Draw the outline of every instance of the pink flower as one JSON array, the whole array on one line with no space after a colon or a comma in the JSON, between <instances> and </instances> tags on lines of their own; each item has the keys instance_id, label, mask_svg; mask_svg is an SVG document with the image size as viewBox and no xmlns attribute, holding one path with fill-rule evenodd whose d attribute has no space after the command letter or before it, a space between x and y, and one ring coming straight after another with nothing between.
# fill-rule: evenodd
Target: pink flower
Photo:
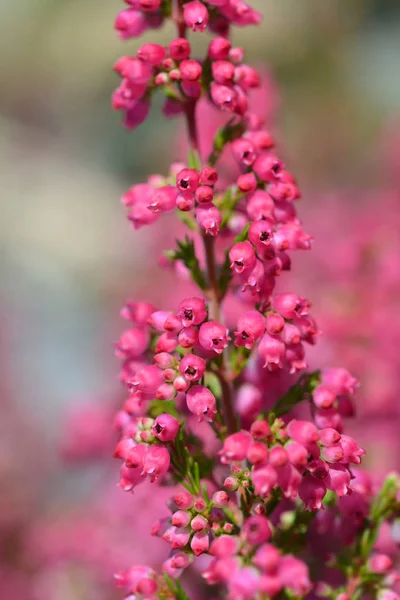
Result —
<instances>
[{"instance_id":1,"label":"pink flower","mask_svg":"<svg viewBox=\"0 0 400 600\"><path fill-rule=\"evenodd\" d=\"M314 511L320 509L322 506L322 501L326 493L326 486L324 482L310 475L306 474L302 479L299 488L299 496L303 501L307 510Z\"/></svg>"},{"instance_id":2,"label":"pink flower","mask_svg":"<svg viewBox=\"0 0 400 600\"><path fill-rule=\"evenodd\" d=\"M292 442L287 443L285 447L287 453L290 461L294 466L298 468L305 467L308 461L309 455L308 451L304 445L295 441L290 441Z\"/></svg>"},{"instance_id":3,"label":"pink flower","mask_svg":"<svg viewBox=\"0 0 400 600\"><path fill-rule=\"evenodd\" d=\"M147 43L142 45L137 52L137 57L141 60L150 64L154 66L159 65L163 61L166 56L166 49L162 46L158 44L151 43Z\"/></svg>"},{"instance_id":4,"label":"pink flower","mask_svg":"<svg viewBox=\"0 0 400 600\"><path fill-rule=\"evenodd\" d=\"M160 477L168 471L170 463L170 456L168 450L162 446L154 445L150 446L144 456L143 463L143 472L147 475L149 475L151 481L154 481Z\"/></svg>"},{"instance_id":5,"label":"pink flower","mask_svg":"<svg viewBox=\"0 0 400 600\"><path fill-rule=\"evenodd\" d=\"M229 253L229 257L231 262L230 267L237 273L243 273L243 271L254 268L256 260L255 252L252 245L247 241L243 242L240 242L236 244L230 249Z\"/></svg>"},{"instance_id":6,"label":"pink flower","mask_svg":"<svg viewBox=\"0 0 400 600\"><path fill-rule=\"evenodd\" d=\"M346 369L340 368L334 369L327 369L323 370L321 376L321 380L322 384L327 385L335 391L337 395L347 395L345 394L353 395L355 391L358 386L358 380L352 376Z\"/></svg>"},{"instance_id":7,"label":"pink flower","mask_svg":"<svg viewBox=\"0 0 400 600\"><path fill-rule=\"evenodd\" d=\"M179 430L179 421L170 414L160 414L155 420L152 430L153 434L161 441L166 442L172 441L177 435Z\"/></svg>"},{"instance_id":8,"label":"pink flower","mask_svg":"<svg viewBox=\"0 0 400 600\"><path fill-rule=\"evenodd\" d=\"M254 221L264 219L267 221L266 225L269 225L269 222L274 222L273 217L274 203L272 199L268 193L262 190L256 190L248 199L246 208L249 218Z\"/></svg>"},{"instance_id":9,"label":"pink flower","mask_svg":"<svg viewBox=\"0 0 400 600\"><path fill-rule=\"evenodd\" d=\"M197 515L192 519L191 523L191 527L193 531L197 532L201 532L207 529L208 529L208 520L204 517L201 515Z\"/></svg>"},{"instance_id":10,"label":"pink flower","mask_svg":"<svg viewBox=\"0 0 400 600\"><path fill-rule=\"evenodd\" d=\"M196 201L201 204L208 204L212 202L214 193L212 188L209 186L201 185L196 189L195 196Z\"/></svg>"},{"instance_id":11,"label":"pink flower","mask_svg":"<svg viewBox=\"0 0 400 600\"><path fill-rule=\"evenodd\" d=\"M174 364L175 360L172 354L166 352L163 352L159 353L154 356L154 360L157 366L161 369L166 369L172 367Z\"/></svg>"},{"instance_id":12,"label":"pink flower","mask_svg":"<svg viewBox=\"0 0 400 600\"><path fill-rule=\"evenodd\" d=\"M188 491L184 490L185 491L180 492L173 497L173 500L176 505L179 509L184 510L190 508L193 504L194 500L193 497Z\"/></svg>"},{"instance_id":13,"label":"pink flower","mask_svg":"<svg viewBox=\"0 0 400 600\"><path fill-rule=\"evenodd\" d=\"M171 521L173 526L179 528L184 528L188 526L190 522L191 516L189 512L181 510L177 510L172 516Z\"/></svg>"},{"instance_id":14,"label":"pink flower","mask_svg":"<svg viewBox=\"0 0 400 600\"><path fill-rule=\"evenodd\" d=\"M208 11L204 4L200 2L195 0L188 3L184 5L184 19L187 26L194 31L204 31L207 26L209 19Z\"/></svg>"},{"instance_id":15,"label":"pink flower","mask_svg":"<svg viewBox=\"0 0 400 600\"><path fill-rule=\"evenodd\" d=\"M154 398L158 387L163 383L162 372L156 365L146 365L144 368L137 372L130 382L133 393L139 393L145 399L150 399Z\"/></svg>"},{"instance_id":16,"label":"pink flower","mask_svg":"<svg viewBox=\"0 0 400 600\"><path fill-rule=\"evenodd\" d=\"M121 358L125 356L139 357L147 348L149 341L148 330L136 328L134 329L126 330L122 335L119 341L115 345L116 351L116 355Z\"/></svg>"},{"instance_id":17,"label":"pink flower","mask_svg":"<svg viewBox=\"0 0 400 600\"><path fill-rule=\"evenodd\" d=\"M384 554L376 554L371 557L368 563L368 569L374 573L382 574L387 572L391 568L393 564L393 560L388 556Z\"/></svg>"},{"instance_id":18,"label":"pink flower","mask_svg":"<svg viewBox=\"0 0 400 600\"><path fill-rule=\"evenodd\" d=\"M380 589L382 590L378 591L377 600L399 600L400 596L394 592L388 589Z\"/></svg>"},{"instance_id":19,"label":"pink flower","mask_svg":"<svg viewBox=\"0 0 400 600\"><path fill-rule=\"evenodd\" d=\"M206 166L201 171L200 176L200 180L202 185L212 186L216 184L218 180L218 173L216 169L212 167Z\"/></svg>"},{"instance_id":20,"label":"pink flower","mask_svg":"<svg viewBox=\"0 0 400 600\"><path fill-rule=\"evenodd\" d=\"M282 360L285 354L285 345L281 339L277 336L273 336L266 334L261 338L258 350L260 355L264 361L264 367L273 368L275 367L280 368L282 367Z\"/></svg>"},{"instance_id":21,"label":"pink flower","mask_svg":"<svg viewBox=\"0 0 400 600\"><path fill-rule=\"evenodd\" d=\"M183 192L195 192L200 182L200 174L196 170L192 169L183 169L177 174L176 179L176 183L179 190Z\"/></svg>"},{"instance_id":22,"label":"pink flower","mask_svg":"<svg viewBox=\"0 0 400 600\"><path fill-rule=\"evenodd\" d=\"M278 477L277 472L271 465L266 465L262 467L253 471L251 477L254 487L256 494L264 498L268 497L272 490L275 486L277 482Z\"/></svg>"},{"instance_id":23,"label":"pink flower","mask_svg":"<svg viewBox=\"0 0 400 600\"><path fill-rule=\"evenodd\" d=\"M341 447L343 451L343 462L346 463L361 464L361 457L365 454L365 450L361 449L355 441L354 439L346 435L342 435L340 441L338 442Z\"/></svg>"},{"instance_id":24,"label":"pink flower","mask_svg":"<svg viewBox=\"0 0 400 600\"><path fill-rule=\"evenodd\" d=\"M215 321L210 321L205 323L200 326L199 335L199 342L202 347L207 350L211 350L220 355L228 345L228 330Z\"/></svg>"},{"instance_id":25,"label":"pink flower","mask_svg":"<svg viewBox=\"0 0 400 600\"><path fill-rule=\"evenodd\" d=\"M251 435L245 431L241 431L230 435L225 439L222 450L219 452L221 463L226 464L232 462L239 462L245 459L252 440Z\"/></svg>"},{"instance_id":26,"label":"pink flower","mask_svg":"<svg viewBox=\"0 0 400 600\"><path fill-rule=\"evenodd\" d=\"M250 350L253 346L255 341L261 337L265 330L265 318L257 311L248 311L239 317L237 325L237 330L235 333L235 346L244 346Z\"/></svg>"},{"instance_id":27,"label":"pink flower","mask_svg":"<svg viewBox=\"0 0 400 600\"><path fill-rule=\"evenodd\" d=\"M333 491L340 497L346 495L350 491L350 481L351 479L349 470L343 465L337 463L329 465L329 473L324 482L327 488Z\"/></svg>"},{"instance_id":28,"label":"pink flower","mask_svg":"<svg viewBox=\"0 0 400 600\"><path fill-rule=\"evenodd\" d=\"M261 575L259 583L259 588L261 592L269 597L274 598L281 591L282 587L281 581L277 575L273 574L274 575Z\"/></svg>"},{"instance_id":29,"label":"pink flower","mask_svg":"<svg viewBox=\"0 0 400 600\"><path fill-rule=\"evenodd\" d=\"M180 373L189 381L197 381L202 378L206 368L206 364L204 360L198 356L191 354L187 354L181 361L179 367Z\"/></svg>"},{"instance_id":30,"label":"pink flower","mask_svg":"<svg viewBox=\"0 0 400 600\"><path fill-rule=\"evenodd\" d=\"M151 12L155 11L159 8L161 4L161 0L139 0L139 3L140 7L143 11L147 11Z\"/></svg>"},{"instance_id":31,"label":"pink flower","mask_svg":"<svg viewBox=\"0 0 400 600\"><path fill-rule=\"evenodd\" d=\"M204 230L206 234L213 236L217 236L219 232L222 221L222 214L215 205L211 204L202 204L197 207L196 214L196 220L200 227Z\"/></svg>"},{"instance_id":32,"label":"pink flower","mask_svg":"<svg viewBox=\"0 0 400 600\"><path fill-rule=\"evenodd\" d=\"M179 344L178 339L175 333L171 332L165 332L159 336L155 349L157 353L171 353L176 349Z\"/></svg>"},{"instance_id":33,"label":"pink flower","mask_svg":"<svg viewBox=\"0 0 400 600\"><path fill-rule=\"evenodd\" d=\"M164 540L171 544L173 550L184 548L188 543L190 538L191 532L189 528L180 528L172 527L162 536Z\"/></svg>"},{"instance_id":34,"label":"pink flower","mask_svg":"<svg viewBox=\"0 0 400 600\"><path fill-rule=\"evenodd\" d=\"M260 179L267 182L272 182L276 180L280 173L283 167L283 163L274 156L267 154L263 154L259 156L253 166L253 170Z\"/></svg>"},{"instance_id":35,"label":"pink flower","mask_svg":"<svg viewBox=\"0 0 400 600\"><path fill-rule=\"evenodd\" d=\"M314 390L313 395L313 401L315 405L319 408L327 408L331 407L334 403L336 399L336 395L334 391L329 387L325 385L320 385Z\"/></svg>"},{"instance_id":36,"label":"pink flower","mask_svg":"<svg viewBox=\"0 0 400 600\"><path fill-rule=\"evenodd\" d=\"M205 303L201 298L193 297L195 298L188 298L182 301L179 306L177 315L181 320L183 326L188 327L192 325L198 325L202 323L207 317L207 311Z\"/></svg>"},{"instance_id":37,"label":"pink flower","mask_svg":"<svg viewBox=\"0 0 400 600\"><path fill-rule=\"evenodd\" d=\"M278 567L281 558L279 550L271 544L264 544L259 547L255 555L254 560L254 564L261 570L266 573L275 573Z\"/></svg>"},{"instance_id":38,"label":"pink flower","mask_svg":"<svg viewBox=\"0 0 400 600\"><path fill-rule=\"evenodd\" d=\"M182 38L178 38L171 41L169 46L170 54L171 58L175 60L183 60L189 58L191 51L190 43L186 39Z\"/></svg>"},{"instance_id":39,"label":"pink flower","mask_svg":"<svg viewBox=\"0 0 400 600\"><path fill-rule=\"evenodd\" d=\"M118 573L114 575L117 587L126 589L128 591L134 593L146 593L146 595L152 594L157 591L156 574L152 568L140 565L136 566L136 565L121 573Z\"/></svg>"},{"instance_id":40,"label":"pink flower","mask_svg":"<svg viewBox=\"0 0 400 600\"><path fill-rule=\"evenodd\" d=\"M289 461L289 456L287 450L283 447L278 445L271 448L269 452L269 462L272 466L276 468L285 466Z\"/></svg>"},{"instance_id":41,"label":"pink flower","mask_svg":"<svg viewBox=\"0 0 400 600\"><path fill-rule=\"evenodd\" d=\"M239 190L244 193L248 193L252 192L256 189L257 183L257 181L253 173L247 173L239 176L237 180L237 185Z\"/></svg>"},{"instance_id":42,"label":"pink flower","mask_svg":"<svg viewBox=\"0 0 400 600\"><path fill-rule=\"evenodd\" d=\"M328 447L322 448L321 453L321 457L326 461L330 463L336 463L342 460L344 456L342 447L338 444L336 445L332 445Z\"/></svg>"},{"instance_id":43,"label":"pink flower","mask_svg":"<svg viewBox=\"0 0 400 600\"><path fill-rule=\"evenodd\" d=\"M202 532L198 532L193 535L190 545L193 552L195 556L199 556L207 551L209 547L209 537L208 533Z\"/></svg>"},{"instance_id":44,"label":"pink flower","mask_svg":"<svg viewBox=\"0 0 400 600\"><path fill-rule=\"evenodd\" d=\"M148 25L144 16L138 11L130 8L121 11L117 16L114 27L118 32L120 38L124 40L128 39L132 37L137 37L147 29Z\"/></svg>"},{"instance_id":45,"label":"pink flower","mask_svg":"<svg viewBox=\"0 0 400 600\"><path fill-rule=\"evenodd\" d=\"M276 311L282 315L286 319L294 319L299 316L303 316L308 314L308 309L310 305L308 301L303 298L301 298L294 294L290 293L285 293L277 295L273 298L273 305Z\"/></svg>"},{"instance_id":46,"label":"pink flower","mask_svg":"<svg viewBox=\"0 0 400 600\"><path fill-rule=\"evenodd\" d=\"M167 212L175 209L178 192L174 186L169 185L158 188L153 195L149 204L148 205L149 210L156 213L161 212Z\"/></svg>"},{"instance_id":47,"label":"pink flower","mask_svg":"<svg viewBox=\"0 0 400 600\"><path fill-rule=\"evenodd\" d=\"M337 443L341 438L341 434L336 430L332 428L327 428L319 430L320 443L324 445L325 446L331 446Z\"/></svg>"},{"instance_id":48,"label":"pink flower","mask_svg":"<svg viewBox=\"0 0 400 600\"><path fill-rule=\"evenodd\" d=\"M142 467L132 468L128 468L124 463L120 469L120 480L119 485L124 492L132 491L136 486L145 481L145 477L142 473Z\"/></svg>"},{"instance_id":49,"label":"pink flower","mask_svg":"<svg viewBox=\"0 0 400 600\"><path fill-rule=\"evenodd\" d=\"M211 41L209 45L208 52L209 57L213 60L225 60L229 57L229 53L231 48L231 44L229 40L223 37L216 37Z\"/></svg>"},{"instance_id":50,"label":"pink flower","mask_svg":"<svg viewBox=\"0 0 400 600\"><path fill-rule=\"evenodd\" d=\"M288 464L278 469L276 469L278 485L282 490L285 497L293 499L297 498L298 494L299 487L302 480L302 476L297 468L292 464Z\"/></svg>"},{"instance_id":51,"label":"pink flower","mask_svg":"<svg viewBox=\"0 0 400 600\"><path fill-rule=\"evenodd\" d=\"M213 494L212 499L213 505L218 508L222 508L227 506L229 503L229 498L228 494L224 491L218 491Z\"/></svg>"},{"instance_id":52,"label":"pink flower","mask_svg":"<svg viewBox=\"0 0 400 600\"><path fill-rule=\"evenodd\" d=\"M186 396L186 400L189 411L199 417L199 420L213 421L216 414L216 400L212 392L203 386L195 385L189 389Z\"/></svg>"},{"instance_id":53,"label":"pink flower","mask_svg":"<svg viewBox=\"0 0 400 600\"><path fill-rule=\"evenodd\" d=\"M247 167L251 166L254 162L256 158L256 153L253 145L249 139L243 138L239 138L232 143L231 148L235 159L241 164ZM213 64L213 72L217 69L216 65L220 65L220 70L223 70L225 64L231 65L234 73L234 68L231 64L224 61L220 61ZM225 81L218 81L218 83L229 83L229 80ZM214 79L216 79L214 75Z\"/></svg>"},{"instance_id":54,"label":"pink flower","mask_svg":"<svg viewBox=\"0 0 400 600\"><path fill-rule=\"evenodd\" d=\"M250 226L248 234L249 239L256 247L258 251L262 252L271 245L273 238L273 224L266 219L262 219L253 222Z\"/></svg>"},{"instance_id":55,"label":"pink flower","mask_svg":"<svg viewBox=\"0 0 400 600\"><path fill-rule=\"evenodd\" d=\"M235 407L238 413L244 422L250 422L258 416L262 408L262 394L258 387L251 384L244 384L239 389L237 393Z\"/></svg>"},{"instance_id":56,"label":"pink flower","mask_svg":"<svg viewBox=\"0 0 400 600\"><path fill-rule=\"evenodd\" d=\"M255 568L248 567L244 567L231 574L228 584L229 584L230 598L237 600L251 600L256 596L259 586L259 575Z\"/></svg>"},{"instance_id":57,"label":"pink flower","mask_svg":"<svg viewBox=\"0 0 400 600\"><path fill-rule=\"evenodd\" d=\"M311 423L307 421L293 420L289 422L287 427L287 431L290 437L299 443L304 445L305 447L309 447L313 444L319 440L319 434L317 428Z\"/></svg>"},{"instance_id":58,"label":"pink flower","mask_svg":"<svg viewBox=\"0 0 400 600\"><path fill-rule=\"evenodd\" d=\"M174 386L169 383L163 383L157 388L156 395L156 399L164 400L167 401L172 400L176 395L176 390Z\"/></svg>"},{"instance_id":59,"label":"pink flower","mask_svg":"<svg viewBox=\"0 0 400 600\"><path fill-rule=\"evenodd\" d=\"M237 108L237 93L234 87L225 85L218 84L213 82L210 89L211 97L212 100L218 109L230 112L235 112Z\"/></svg>"},{"instance_id":60,"label":"pink flower","mask_svg":"<svg viewBox=\"0 0 400 600\"><path fill-rule=\"evenodd\" d=\"M267 447L264 443L260 442L252 442L248 450L247 455L247 460L251 463L257 466L266 463L268 456L268 451Z\"/></svg>"},{"instance_id":61,"label":"pink flower","mask_svg":"<svg viewBox=\"0 0 400 600\"><path fill-rule=\"evenodd\" d=\"M282 556L279 563L278 574L282 584L286 588L292 590L297 595L302 596L306 594L310 591L311 587L307 565L302 561L290 555Z\"/></svg>"},{"instance_id":62,"label":"pink flower","mask_svg":"<svg viewBox=\"0 0 400 600\"><path fill-rule=\"evenodd\" d=\"M243 528L243 532L246 539L250 544L254 545L258 545L263 543L269 540L271 536L271 529L267 518L261 515L253 515L247 519L244 523Z\"/></svg>"},{"instance_id":63,"label":"pink flower","mask_svg":"<svg viewBox=\"0 0 400 600\"><path fill-rule=\"evenodd\" d=\"M144 302L135 302L127 301L125 305L120 312L120 316L125 319L130 320L138 326L145 327L149 318L154 311L154 307L150 303Z\"/></svg>"},{"instance_id":64,"label":"pink flower","mask_svg":"<svg viewBox=\"0 0 400 600\"><path fill-rule=\"evenodd\" d=\"M239 548L239 544L237 538L229 535L222 535L221 537L215 538L211 544L210 549L210 554L218 558L225 558L233 556L236 554Z\"/></svg>"},{"instance_id":65,"label":"pink flower","mask_svg":"<svg viewBox=\"0 0 400 600\"><path fill-rule=\"evenodd\" d=\"M194 81L198 81L202 74L202 68L201 64L197 61L192 59L186 59L181 62L179 66L181 76L182 80ZM194 190L190 187L191 191Z\"/></svg>"},{"instance_id":66,"label":"pink flower","mask_svg":"<svg viewBox=\"0 0 400 600\"><path fill-rule=\"evenodd\" d=\"M192 348L198 343L199 335L199 329L195 326L191 326L185 328L181 330L178 336L179 345L185 348Z\"/></svg>"},{"instance_id":67,"label":"pink flower","mask_svg":"<svg viewBox=\"0 0 400 600\"><path fill-rule=\"evenodd\" d=\"M267 437L270 433L271 431L269 426L267 422L263 420L257 420L252 423L250 430L251 435L256 439L263 439Z\"/></svg>"}]
</instances>

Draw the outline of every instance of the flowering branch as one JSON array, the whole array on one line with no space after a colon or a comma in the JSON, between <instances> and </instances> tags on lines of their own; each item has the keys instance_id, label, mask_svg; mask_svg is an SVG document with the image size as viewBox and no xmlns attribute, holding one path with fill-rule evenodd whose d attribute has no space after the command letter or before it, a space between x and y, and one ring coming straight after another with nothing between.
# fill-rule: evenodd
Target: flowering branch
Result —
<instances>
[{"instance_id":1,"label":"flowering branch","mask_svg":"<svg viewBox=\"0 0 400 600\"><path fill-rule=\"evenodd\" d=\"M121 379L129 395L115 422L122 435L114 454L122 461L120 487L131 492L146 479L166 485L172 482L181 484L182 489L171 498L171 515L159 520L151 530L171 546L160 574L145 566L136 566L116 576L118 585L126 590L129 599L189 598L178 581L185 569L200 572L207 585L218 586L219 594L231 600L305 597L311 593L344 600L374 593L382 600L399 598L389 590L395 579L390 558L376 552L375 543L380 526L391 522L399 512L399 482L392 477L374 501L369 477L357 469L365 452L344 431L344 417L352 413L357 382L344 368L307 372L305 344L315 344L320 331L309 313L310 302L293 292L275 293L276 278L291 268L290 252L310 248L312 239L303 230L295 205L301 194L295 180L275 153L275 141L251 106L252 90L263 85L259 73L244 62L244 49L232 47L229 38L230 26L258 25L261 15L241 0L125 0L128 6L118 14L115 26L122 39L133 38L171 18L179 35L166 47L153 43L142 44L135 56L123 56L114 67L122 82L113 95L113 107L123 112L125 127L134 129L147 118L154 93L164 95L163 114L168 118L181 115L186 122L189 150L186 163L173 163L167 176L152 175L146 183L135 185L121 198L134 229L155 223L163 213L175 211L189 231L165 257L177 274L185 270L199 290L196 296L179 299L174 311L158 310L147 302L128 302L120 314L131 323L116 345L116 355L122 359ZM202 32L207 28L214 34L204 59L193 58L187 31ZM216 112L223 125L207 134L198 109ZM292 410L303 403L311 407L311 420L295 419ZM332 547L327 567L319 549L321 543ZM216 450L206 455L203 435ZM207 566L195 559L208 554ZM197 421L203 422L203 434L197 433ZM212 151L200 153L210 140ZM233 157L234 167L227 160L227 152ZM335 580L336 570L344 574Z\"/></svg>"}]
</instances>

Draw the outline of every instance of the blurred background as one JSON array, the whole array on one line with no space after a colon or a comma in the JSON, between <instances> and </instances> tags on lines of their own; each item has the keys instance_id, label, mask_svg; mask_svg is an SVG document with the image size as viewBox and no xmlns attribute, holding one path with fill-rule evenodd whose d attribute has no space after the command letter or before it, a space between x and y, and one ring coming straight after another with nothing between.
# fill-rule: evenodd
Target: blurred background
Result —
<instances>
[{"instance_id":1,"label":"blurred background","mask_svg":"<svg viewBox=\"0 0 400 600\"><path fill-rule=\"evenodd\" d=\"M138 488L135 501L115 488L118 479L117 466L109 458L113 447L111 417L122 400L112 345L123 328L118 312L127 297L161 302L152 282L161 275L156 262L164 229L131 231L118 198L128 187L154 173L166 173L171 159L179 159L179 141L173 157L171 138L177 140L176 121L165 121L156 105L145 125L132 134L121 128L118 114L110 109L110 95L118 80L110 68L119 55L133 52L142 40L122 44L113 30L114 17L123 5L116 0L0 0L0 365L0 596L6 600L111 600L121 595L113 589L112 572L135 561L144 562L155 543L154 561L164 554L162 545L142 534L138 545L135 524L146 487ZM258 111L266 112L289 169L297 175L304 196L299 208L306 230L315 237L313 251L295 259L289 285L314 303L314 313L325 333L311 361L346 367L361 379L358 416L351 429L369 451L368 465L379 472L398 465L400 454L399 349L400 339L400 3L396 0L302 0L252 0L265 16L261 27L233 31L234 44L245 46L248 61L268 66L268 97ZM146 534L158 510L160 499L139 515ZM166 28L144 37L168 42L172 32Z\"/></svg>"}]
</instances>

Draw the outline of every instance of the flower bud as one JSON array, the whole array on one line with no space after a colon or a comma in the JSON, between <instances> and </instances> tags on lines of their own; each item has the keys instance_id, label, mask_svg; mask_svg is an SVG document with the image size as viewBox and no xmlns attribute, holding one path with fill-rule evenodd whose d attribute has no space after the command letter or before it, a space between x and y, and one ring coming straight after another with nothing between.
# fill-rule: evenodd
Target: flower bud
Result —
<instances>
[{"instance_id":1,"label":"flower bud","mask_svg":"<svg viewBox=\"0 0 400 600\"><path fill-rule=\"evenodd\" d=\"M137 51L137 55L139 59L152 65L155 66L161 63L165 59L166 55L166 51L164 47L158 44L152 43L146 43L141 46Z\"/></svg>"},{"instance_id":2,"label":"flower bud","mask_svg":"<svg viewBox=\"0 0 400 600\"><path fill-rule=\"evenodd\" d=\"M198 532L193 535L190 545L193 552L195 556L199 556L207 551L209 547L209 537L208 533L202 532Z\"/></svg>"},{"instance_id":3,"label":"flower bud","mask_svg":"<svg viewBox=\"0 0 400 600\"><path fill-rule=\"evenodd\" d=\"M192 519L191 523L191 527L195 532L199 532L203 531L208 528L208 520L204 517L201 515L197 515Z\"/></svg>"},{"instance_id":4,"label":"flower bud","mask_svg":"<svg viewBox=\"0 0 400 600\"><path fill-rule=\"evenodd\" d=\"M179 61L189 58L191 51L190 43L186 39L182 38L178 38L171 41L169 47L171 59Z\"/></svg>"},{"instance_id":5,"label":"flower bud","mask_svg":"<svg viewBox=\"0 0 400 600\"><path fill-rule=\"evenodd\" d=\"M185 22L188 27L194 31L204 31L207 26L209 19L209 17L207 9L203 3L196 0L188 3L184 5L184 12L183 14Z\"/></svg>"},{"instance_id":6,"label":"flower bud","mask_svg":"<svg viewBox=\"0 0 400 600\"><path fill-rule=\"evenodd\" d=\"M226 60L229 56L229 52L231 48L231 44L229 40L223 37L215 37L210 43L208 51L208 54L211 60Z\"/></svg>"}]
</instances>

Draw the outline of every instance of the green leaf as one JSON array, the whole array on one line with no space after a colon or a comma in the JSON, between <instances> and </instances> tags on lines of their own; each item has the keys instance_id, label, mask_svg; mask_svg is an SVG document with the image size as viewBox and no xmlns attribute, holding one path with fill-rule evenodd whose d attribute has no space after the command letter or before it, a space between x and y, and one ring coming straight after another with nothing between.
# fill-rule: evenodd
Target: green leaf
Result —
<instances>
[{"instance_id":1,"label":"green leaf","mask_svg":"<svg viewBox=\"0 0 400 600\"><path fill-rule=\"evenodd\" d=\"M204 384L213 394L217 399L221 398L222 394L222 390L220 381L218 377L215 373L207 372L206 372L204 376Z\"/></svg>"},{"instance_id":2,"label":"green leaf","mask_svg":"<svg viewBox=\"0 0 400 600\"><path fill-rule=\"evenodd\" d=\"M247 238L248 232L250 225L248 222L243 229L234 239L234 243L238 243L246 240Z\"/></svg>"},{"instance_id":3,"label":"green leaf","mask_svg":"<svg viewBox=\"0 0 400 600\"><path fill-rule=\"evenodd\" d=\"M164 570L163 577L167 586L168 586L169 590L173 593L175 600L190 600L184 591L178 579L172 579Z\"/></svg>"},{"instance_id":4,"label":"green leaf","mask_svg":"<svg viewBox=\"0 0 400 600\"><path fill-rule=\"evenodd\" d=\"M154 400L149 403L149 416L153 419L162 414L169 414L177 418L179 417L174 401Z\"/></svg>"},{"instance_id":5,"label":"green leaf","mask_svg":"<svg viewBox=\"0 0 400 600\"><path fill-rule=\"evenodd\" d=\"M173 260L182 260L182 261L190 272L193 280L202 290L206 290L207 288L206 280L195 252L194 241L187 236L184 237L186 238L182 241L177 240L178 250L168 252L168 257Z\"/></svg>"},{"instance_id":6,"label":"green leaf","mask_svg":"<svg viewBox=\"0 0 400 600\"><path fill-rule=\"evenodd\" d=\"M176 214L177 214L178 218L192 231L196 231L197 229L197 225L195 221L186 213L179 210Z\"/></svg>"},{"instance_id":7,"label":"green leaf","mask_svg":"<svg viewBox=\"0 0 400 600\"><path fill-rule=\"evenodd\" d=\"M188 153L188 166L190 169L194 169L200 171L201 169L201 162L199 154L196 150L191 149Z\"/></svg>"},{"instance_id":8,"label":"green leaf","mask_svg":"<svg viewBox=\"0 0 400 600\"><path fill-rule=\"evenodd\" d=\"M270 415L273 420L286 414L295 406L305 400L307 396L312 393L319 383L320 379L320 371L312 372L314 373L302 375L297 383L290 388L288 392L277 401L271 410Z\"/></svg>"},{"instance_id":9,"label":"green leaf","mask_svg":"<svg viewBox=\"0 0 400 600\"><path fill-rule=\"evenodd\" d=\"M242 136L245 130L245 126L243 122L235 123L236 117L233 117L226 125L218 130L216 135L214 139L213 147L213 151L209 157L208 162L211 166L214 166L218 160L226 144Z\"/></svg>"}]
</instances>

